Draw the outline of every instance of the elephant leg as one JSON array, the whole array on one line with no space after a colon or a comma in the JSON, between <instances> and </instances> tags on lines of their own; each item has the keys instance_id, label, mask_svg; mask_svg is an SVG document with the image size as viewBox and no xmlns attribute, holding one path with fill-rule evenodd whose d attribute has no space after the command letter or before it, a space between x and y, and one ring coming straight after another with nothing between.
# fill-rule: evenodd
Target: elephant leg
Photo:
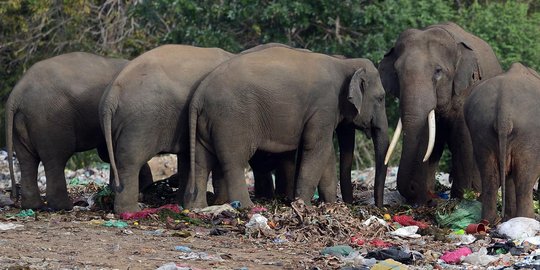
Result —
<instances>
[{"instance_id":1,"label":"elephant leg","mask_svg":"<svg viewBox=\"0 0 540 270\"><path fill-rule=\"evenodd\" d=\"M482 218L494 223L497 218L497 195L500 184L500 179L499 175L498 162L496 155L492 152L482 148L483 149L475 149L476 153L475 154L482 180L482 193L481 197L482 207Z\"/></svg>"},{"instance_id":2,"label":"elephant leg","mask_svg":"<svg viewBox=\"0 0 540 270\"><path fill-rule=\"evenodd\" d=\"M69 197L67 189L66 181L64 171L68 159L67 157L61 158L62 157L50 158L44 157L43 163L47 180L46 193L47 202L47 206L55 210L69 210L73 208L73 204Z\"/></svg>"},{"instance_id":3,"label":"elephant leg","mask_svg":"<svg viewBox=\"0 0 540 270\"><path fill-rule=\"evenodd\" d=\"M179 204L183 203L183 198L188 180L189 174L189 155L179 154L177 156L177 174L174 175L175 179L170 178L169 185L178 187L178 191L176 195L176 199Z\"/></svg>"},{"instance_id":4,"label":"elephant leg","mask_svg":"<svg viewBox=\"0 0 540 270\"><path fill-rule=\"evenodd\" d=\"M326 167L332 151L332 136L333 130L324 134L320 127L309 126L304 129L303 147L300 151L300 167L296 191L299 198L303 200L306 204L310 204L316 188Z\"/></svg>"},{"instance_id":5,"label":"elephant leg","mask_svg":"<svg viewBox=\"0 0 540 270\"><path fill-rule=\"evenodd\" d=\"M266 171L268 172L261 171L254 169L253 172L254 177L254 181L255 197L257 198L272 199L274 196L274 182L271 171Z\"/></svg>"},{"instance_id":6,"label":"elephant leg","mask_svg":"<svg viewBox=\"0 0 540 270\"><path fill-rule=\"evenodd\" d=\"M296 180L295 182L296 166L296 151L291 151L283 154L278 164L276 170L276 184L275 195L286 198L289 201L293 201L295 196L295 188Z\"/></svg>"},{"instance_id":7,"label":"elephant leg","mask_svg":"<svg viewBox=\"0 0 540 270\"><path fill-rule=\"evenodd\" d=\"M121 187L123 187L119 190L115 190L115 195L114 210L116 213L131 212L135 212L140 210L138 203L139 193L139 181L141 168L146 164L150 157L135 153L129 150L132 149L137 149L130 145L119 142L115 152L117 169ZM146 174L152 172L143 172Z\"/></svg>"},{"instance_id":8,"label":"elephant leg","mask_svg":"<svg viewBox=\"0 0 540 270\"><path fill-rule=\"evenodd\" d=\"M186 186L184 196L184 208L202 208L208 206L206 198L207 183L210 172L216 163L216 159L198 140L195 147L195 169L189 171L189 177Z\"/></svg>"},{"instance_id":9,"label":"elephant leg","mask_svg":"<svg viewBox=\"0 0 540 270\"><path fill-rule=\"evenodd\" d=\"M466 125L464 119L460 119L454 128L449 139L449 144L452 155L452 174L453 180L451 192L452 197L460 198L463 197L463 193L464 189L472 188L473 190L481 192L481 181L478 167L474 159L472 142Z\"/></svg>"},{"instance_id":10,"label":"elephant leg","mask_svg":"<svg viewBox=\"0 0 540 270\"><path fill-rule=\"evenodd\" d=\"M224 182L224 177L223 172L220 166L215 166L212 170L212 184L214 192L215 197L213 202L209 202L212 204L223 204L228 202L229 201L227 188Z\"/></svg>"},{"instance_id":11,"label":"elephant leg","mask_svg":"<svg viewBox=\"0 0 540 270\"><path fill-rule=\"evenodd\" d=\"M516 186L515 177L514 173L512 173L507 176L506 175L505 188L505 192L503 200L505 201L504 218L505 221L513 217L516 217L516 205L517 207L516 200Z\"/></svg>"},{"instance_id":12,"label":"elephant leg","mask_svg":"<svg viewBox=\"0 0 540 270\"><path fill-rule=\"evenodd\" d=\"M336 165L336 161L334 151L332 150L326 166L318 186L319 194L322 201L330 203L335 203L337 196L337 184Z\"/></svg>"},{"instance_id":13,"label":"elephant leg","mask_svg":"<svg viewBox=\"0 0 540 270\"><path fill-rule=\"evenodd\" d=\"M339 172L340 176L340 187L343 201L350 204L353 203L353 190L351 180L351 176L352 166L354 154L355 134L355 130L353 124L348 124L342 123L337 126L336 133L338 138L340 159L340 168Z\"/></svg>"},{"instance_id":14,"label":"elephant leg","mask_svg":"<svg viewBox=\"0 0 540 270\"><path fill-rule=\"evenodd\" d=\"M522 160L516 160L515 176L514 180L515 184L516 212L516 216L535 218L534 217L533 194L534 186L536 182L540 168L539 166L530 166L533 164L528 164L526 163L532 161L536 162L536 159L533 157L521 157Z\"/></svg>"},{"instance_id":15,"label":"elephant leg","mask_svg":"<svg viewBox=\"0 0 540 270\"><path fill-rule=\"evenodd\" d=\"M21 144L17 137L18 136L14 136L14 148L16 152L21 172L21 178L20 182L21 186L20 192L21 196L21 207L24 209L38 209L43 208L44 204L40 196L40 193L37 181L38 172L38 168L40 160L37 156L29 151L25 146Z\"/></svg>"},{"instance_id":16,"label":"elephant leg","mask_svg":"<svg viewBox=\"0 0 540 270\"><path fill-rule=\"evenodd\" d=\"M148 163L144 163L142 167L140 168L139 173L139 191L141 191L145 189L153 184L153 178L150 166L149 167Z\"/></svg>"}]
</instances>

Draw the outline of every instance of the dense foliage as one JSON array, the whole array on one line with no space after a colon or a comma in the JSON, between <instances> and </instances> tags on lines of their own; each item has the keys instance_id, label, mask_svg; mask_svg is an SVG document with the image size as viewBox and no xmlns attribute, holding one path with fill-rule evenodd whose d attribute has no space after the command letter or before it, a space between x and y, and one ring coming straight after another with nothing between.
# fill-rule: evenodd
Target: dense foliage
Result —
<instances>
[{"instance_id":1,"label":"dense foliage","mask_svg":"<svg viewBox=\"0 0 540 270\"><path fill-rule=\"evenodd\" d=\"M368 58L377 63L392 45L400 32L409 27L421 27L444 21L453 21L487 41L494 49L505 68L513 62L519 61L540 71L540 6L536 1L412 0L364 0L356 1L304 0L300 1L272 0L151 0L75 0L71 1L51 0L4 0L0 4L0 94L3 106L10 91L26 69L39 60L70 51L86 51L104 55L123 57L131 59L143 52L162 44L179 43L211 47L220 47L235 53L261 43L278 42L323 53ZM397 102L392 98L388 98L388 112L390 126L394 126L397 120ZM357 163L361 166L369 166L372 161L361 158ZM361 147L370 147L360 135ZM357 149L360 153L371 150ZM396 163L399 153L393 156ZM2 130L0 138L5 137Z\"/></svg>"}]
</instances>

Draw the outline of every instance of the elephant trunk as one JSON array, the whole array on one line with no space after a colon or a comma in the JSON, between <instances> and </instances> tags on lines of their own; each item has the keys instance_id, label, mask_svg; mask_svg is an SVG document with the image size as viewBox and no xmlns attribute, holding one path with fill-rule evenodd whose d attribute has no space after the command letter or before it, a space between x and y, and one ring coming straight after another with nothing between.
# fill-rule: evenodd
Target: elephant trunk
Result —
<instances>
[{"instance_id":1,"label":"elephant trunk","mask_svg":"<svg viewBox=\"0 0 540 270\"><path fill-rule=\"evenodd\" d=\"M377 207L383 207L383 198L385 182L387 171L387 166L385 162L385 156L387 152L389 146L388 131L388 124L386 114L384 110L373 120L373 124L371 129L372 141L374 146L375 154L375 184L374 197L375 203Z\"/></svg>"},{"instance_id":2,"label":"elephant trunk","mask_svg":"<svg viewBox=\"0 0 540 270\"><path fill-rule=\"evenodd\" d=\"M424 204L428 202L430 198L428 181L430 169L429 160L435 141L435 114L434 110L437 104L437 100L434 92L432 88L418 89L421 84L418 82L411 84L403 81L403 85L414 85L416 89L403 89L400 99L401 115L401 120L403 127L403 136L402 151L397 179L397 187L401 195L405 197L409 202ZM413 93L425 93L421 95L410 95L409 92Z\"/></svg>"}]
</instances>

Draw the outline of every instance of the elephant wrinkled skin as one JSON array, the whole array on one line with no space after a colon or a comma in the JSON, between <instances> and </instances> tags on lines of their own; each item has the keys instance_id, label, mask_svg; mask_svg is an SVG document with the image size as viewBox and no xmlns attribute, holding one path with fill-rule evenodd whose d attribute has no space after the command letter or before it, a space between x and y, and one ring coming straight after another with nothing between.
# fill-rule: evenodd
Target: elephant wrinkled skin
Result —
<instances>
[{"instance_id":1,"label":"elephant wrinkled skin","mask_svg":"<svg viewBox=\"0 0 540 270\"><path fill-rule=\"evenodd\" d=\"M477 81L490 78L502 72L499 62L489 45L477 37L465 31L453 22L429 26L423 29L408 29L401 33L394 46L385 56L379 65L382 83L386 91L400 99L400 121L403 127L403 145L397 180L398 191L411 203L429 203L433 189L435 172L444 148L447 143L452 156L452 169L449 176L454 180L450 194L454 197L462 197L464 187L480 190L480 177L474 161L470 136L463 115L463 105L470 92L470 86ZM428 129L428 115L434 125Z\"/></svg>"},{"instance_id":2,"label":"elephant wrinkled skin","mask_svg":"<svg viewBox=\"0 0 540 270\"><path fill-rule=\"evenodd\" d=\"M185 207L203 207L207 205L205 191L208 174L218 163L222 170L229 200L238 200L245 208L252 205L243 176L243 169L256 150L274 153L288 152L298 148L300 142L298 173L296 196L309 203L317 185L322 197L329 201L335 201L337 180L334 166L329 166L333 157L332 134L340 122L354 123L372 136L376 151L378 190L375 198L382 201L382 189L386 172L384 157L388 144L386 114L384 104L384 93L377 70L368 59L340 59L325 55L284 48L271 48L236 57L220 65L201 82L194 95L190 107L190 148L191 170L184 198ZM328 168L333 174L332 179L321 177Z\"/></svg>"},{"instance_id":3,"label":"elephant wrinkled skin","mask_svg":"<svg viewBox=\"0 0 540 270\"><path fill-rule=\"evenodd\" d=\"M13 190L12 196L17 194L13 169L13 148L15 149L21 170L21 207L27 209L38 209L45 206L41 199L37 183L37 173L39 162L43 162L47 180L46 191L47 208L58 210L72 208L72 203L69 199L67 191L64 170L67 161L74 153L89 150L97 147L101 158L108 162L105 144L98 119L98 105L102 94L115 75L128 63L128 60L108 58L86 53L69 53L38 62L31 67L13 89L6 104L6 136ZM152 183L150 168L145 164L141 164L141 181L147 184Z\"/></svg>"},{"instance_id":4,"label":"elephant wrinkled skin","mask_svg":"<svg viewBox=\"0 0 540 270\"><path fill-rule=\"evenodd\" d=\"M540 114L540 76L534 71L520 64L516 63L505 73L484 81L475 86L470 97L465 104L465 118L471 134L475 156L482 179L482 218L494 222L497 217L497 190L502 186L504 200L503 205L503 214L505 219L521 216L534 218L533 197L533 188L540 174L540 123L537 119Z\"/></svg>"}]
</instances>

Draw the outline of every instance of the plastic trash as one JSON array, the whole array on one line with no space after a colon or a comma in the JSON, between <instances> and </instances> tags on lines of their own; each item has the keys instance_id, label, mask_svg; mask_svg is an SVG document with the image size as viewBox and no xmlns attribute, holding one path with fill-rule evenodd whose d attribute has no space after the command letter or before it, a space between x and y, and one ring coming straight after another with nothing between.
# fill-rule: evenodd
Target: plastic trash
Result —
<instances>
[{"instance_id":1,"label":"plastic trash","mask_svg":"<svg viewBox=\"0 0 540 270\"><path fill-rule=\"evenodd\" d=\"M152 214L156 213L162 210L167 209L172 211L176 213L180 213L181 211L180 207L178 205L174 204L168 204L162 206L158 208L147 208L137 212L125 212L120 214L120 217L125 220L136 219L142 219L147 217Z\"/></svg>"},{"instance_id":2,"label":"plastic trash","mask_svg":"<svg viewBox=\"0 0 540 270\"><path fill-rule=\"evenodd\" d=\"M362 224L366 226L370 226L373 222L376 222L383 226L387 227L388 225L386 221L375 216L372 216L370 217L362 223Z\"/></svg>"},{"instance_id":3,"label":"plastic trash","mask_svg":"<svg viewBox=\"0 0 540 270\"><path fill-rule=\"evenodd\" d=\"M465 229L465 232L468 234L477 234L486 233L487 228L486 227L483 223L471 223L473 224L469 224Z\"/></svg>"},{"instance_id":4,"label":"plastic trash","mask_svg":"<svg viewBox=\"0 0 540 270\"><path fill-rule=\"evenodd\" d=\"M477 201L473 200L462 200L455 208L452 213L447 214L438 212L436 214L436 220L438 224L445 227L449 227L453 229L465 229L469 224L478 222L481 218L481 203Z\"/></svg>"},{"instance_id":5,"label":"plastic trash","mask_svg":"<svg viewBox=\"0 0 540 270\"><path fill-rule=\"evenodd\" d=\"M405 265L392 259L387 259L385 260L377 263L370 269L373 270L405 270L410 269Z\"/></svg>"},{"instance_id":6,"label":"plastic trash","mask_svg":"<svg viewBox=\"0 0 540 270\"><path fill-rule=\"evenodd\" d=\"M15 229L18 228L23 227L25 226L21 224L9 223L1 223L0 221L0 230L4 231L9 230Z\"/></svg>"},{"instance_id":7,"label":"plastic trash","mask_svg":"<svg viewBox=\"0 0 540 270\"><path fill-rule=\"evenodd\" d=\"M175 264L177 263L171 262L166 264L165 264L156 269L157 270L196 270L196 268L194 268L187 266L182 266Z\"/></svg>"},{"instance_id":8,"label":"plastic trash","mask_svg":"<svg viewBox=\"0 0 540 270\"><path fill-rule=\"evenodd\" d=\"M175 246L175 250L178 251L180 251L186 253L192 252L191 248L190 248L186 246Z\"/></svg>"},{"instance_id":9,"label":"plastic trash","mask_svg":"<svg viewBox=\"0 0 540 270\"><path fill-rule=\"evenodd\" d=\"M229 204L235 209L237 209L241 207L241 205L240 201L234 201Z\"/></svg>"},{"instance_id":10,"label":"plastic trash","mask_svg":"<svg viewBox=\"0 0 540 270\"><path fill-rule=\"evenodd\" d=\"M339 246L325 247L320 253L321 255L325 255L342 256L346 257L347 256L353 252L354 252L354 250L351 246L345 245L337 245Z\"/></svg>"},{"instance_id":11,"label":"plastic trash","mask_svg":"<svg viewBox=\"0 0 540 270\"><path fill-rule=\"evenodd\" d=\"M533 237L528 237L524 239L523 238L523 243L528 243L536 246L540 246L540 236L535 236Z\"/></svg>"},{"instance_id":12,"label":"plastic trash","mask_svg":"<svg viewBox=\"0 0 540 270\"><path fill-rule=\"evenodd\" d=\"M183 255L178 256L179 259L190 260L196 260L215 261L224 261L220 256L216 255L211 255L205 252L191 252L189 253L183 253Z\"/></svg>"},{"instance_id":13,"label":"plastic trash","mask_svg":"<svg viewBox=\"0 0 540 270\"><path fill-rule=\"evenodd\" d=\"M487 250L485 247L481 247L479 251L470 254L463 259L463 262L478 266L478 265L485 266L486 266L491 263L498 260L498 257L489 255Z\"/></svg>"},{"instance_id":14,"label":"plastic trash","mask_svg":"<svg viewBox=\"0 0 540 270\"><path fill-rule=\"evenodd\" d=\"M506 242L502 242L496 243L488 247L487 250L489 255L494 255L510 253L512 255L519 255L524 252L523 248L521 247L517 247L515 243L512 241L508 241Z\"/></svg>"},{"instance_id":15,"label":"plastic trash","mask_svg":"<svg viewBox=\"0 0 540 270\"><path fill-rule=\"evenodd\" d=\"M210 206L200 209L193 209L193 212L210 215L215 216L219 215L220 214L225 211L228 211L233 213L237 213L238 211L229 204L224 204L220 205L216 205Z\"/></svg>"},{"instance_id":16,"label":"plastic trash","mask_svg":"<svg viewBox=\"0 0 540 270\"><path fill-rule=\"evenodd\" d=\"M410 238L419 238L422 236L418 234L417 233L417 232L419 228L418 226L406 226L408 227L403 227L399 228L394 231L390 232L391 235Z\"/></svg>"},{"instance_id":17,"label":"plastic trash","mask_svg":"<svg viewBox=\"0 0 540 270\"><path fill-rule=\"evenodd\" d=\"M448 251L443 254L440 258L441 259L446 263L452 264L456 264L461 262L463 258L467 256L472 253L471 249L468 247L462 247L452 251Z\"/></svg>"},{"instance_id":18,"label":"plastic trash","mask_svg":"<svg viewBox=\"0 0 540 270\"><path fill-rule=\"evenodd\" d=\"M367 253L366 258L376 258L374 259L381 260L392 259L399 262L403 263L408 264L412 263L415 259L415 258L411 252L407 252L401 248L397 247L389 247L391 248L374 251L371 251Z\"/></svg>"},{"instance_id":19,"label":"plastic trash","mask_svg":"<svg viewBox=\"0 0 540 270\"><path fill-rule=\"evenodd\" d=\"M164 233L164 230L162 229L155 229L157 230L149 231L143 231L143 234L147 235L160 236Z\"/></svg>"},{"instance_id":20,"label":"plastic trash","mask_svg":"<svg viewBox=\"0 0 540 270\"><path fill-rule=\"evenodd\" d=\"M263 230L267 229L271 229L268 225L268 219L260 214L254 214L246 225L245 224L246 228L255 229L263 229Z\"/></svg>"},{"instance_id":21,"label":"plastic trash","mask_svg":"<svg viewBox=\"0 0 540 270\"><path fill-rule=\"evenodd\" d=\"M22 218L27 217L34 216L35 214L35 212L31 209L24 209L26 210L22 210L17 214L14 216L19 217L24 217Z\"/></svg>"},{"instance_id":22,"label":"plastic trash","mask_svg":"<svg viewBox=\"0 0 540 270\"><path fill-rule=\"evenodd\" d=\"M425 229L430 226L427 223L419 221L414 220L414 219L412 216L404 215L393 216L393 221L398 223L403 226L417 226L421 229Z\"/></svg>"},{"instance_id":23,"label":"plastic trash","mask_svg":"<svg viewBox=\"0 0 540 270\"><path fill-rule=\"evenodd\" d=\"M390 247L392 246L392 244L384 241L380 239L376 238L374 239L372 239L369 243L374 246L377 247L381 248Z\"/></svg>"},{"instance_id":24,"label":"plastic trash","mask_svg":"<svg viewBox=\"0 0 540 270\"><path fill-rule=\"evenodd\" d=\"M476 241L477 240L475 236L470 234L457 234L453 233L449 235L448 234L448 238L454 241L458 241L455 244L459 246L460 245L468 245Z\"/></svg>"},{"instance_id":25,"label":"plastic trash","mask_svg":"<svg viewBox=\"0 0 540 270\"><path fill-rule=\"evenodd\" d=\"M110 227L123 228L127 227L128 225L126 222L118 220L109 220L105 222L102 225L106 227Z\"/></svg>"},{"instance_id":26,"label":"plastic trash","mask_svg":"<svg viewBox=\"0 0 540 270\"><path fill-rule=\"evenodd\" d=\"M509 220L497 226L498 233L506 236L510 239L515 240L522 240L526 238L535 236L540 230L540 222L536 220L531 218L521 217L517 217Z\"/></svg>"}]
</instances>

